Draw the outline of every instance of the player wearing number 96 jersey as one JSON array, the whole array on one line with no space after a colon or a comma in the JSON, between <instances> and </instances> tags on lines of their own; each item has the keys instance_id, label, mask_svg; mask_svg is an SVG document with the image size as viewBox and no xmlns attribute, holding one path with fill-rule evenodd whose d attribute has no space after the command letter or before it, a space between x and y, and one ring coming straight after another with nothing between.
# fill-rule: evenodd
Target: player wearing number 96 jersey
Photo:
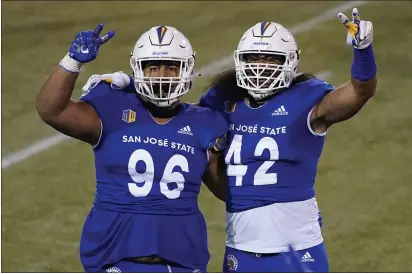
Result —
<instances>
[{"instance_id":1,"label":"player wearing number 96 jersey","mask_svg":"<svg viewBox=\"0 0 412 274\"><path fill-rule=\"evenodd\" d=\"M346 120L355 115L375 92L376 84L376 68L371 43L371 23L359 20L358 10L354 9L352 23L342 13L338 16L353 36L354 55L351 80L337 88L317 78L297 71L299 53L295 39L289 31L280 24L272 22L259 23L249 29L242 37L234 54L235 70L228 71L217 77L208 92L202 96L199 104L220 111L230 123L228 137L228 147L224 154L229 184L227 207L227 229L226 250L223 268L223 272L295 272L293 265L288 263L284 256L278 254L289 251L288 244L292 244L297 251L304 268L317 272L327 272L329 268L321 231L318 206L315 197L314 186L318 161L321 155L327 130L331 125Z\"/></svg>"},{"instance_id":2,"label":"player wearing number 96 jersey","mask_svg":"<svg viewBox=\"0 0 412 274\"><path fill-rule=\"evenodd\" d=\"M202 180L217 197L224 200L226 196L224 184L220 183L217 170L221 140L228 128L226 120L216 111L179 102L180 97L189 91L194 64L194 53L190 44L184 35L173 27L161 26L151 28L140 37L135 45L130 62L134 72L133 84L124 92L114 92L110 81L96 82L86 90L78 102L69 100L82 64L96 59L98 48L113 36L113 31L99 38L103 25L99 25L94 31L80 32L72 44L67 55L45 83L37 97L36 106L40 117L47 123L63 133L91 144L95 155L96 191L93 207L86 219L81 237L80 257L86 272L205 272L209 259L205 219L198 207L198 196Z\"/></svg>"}]
</instances>

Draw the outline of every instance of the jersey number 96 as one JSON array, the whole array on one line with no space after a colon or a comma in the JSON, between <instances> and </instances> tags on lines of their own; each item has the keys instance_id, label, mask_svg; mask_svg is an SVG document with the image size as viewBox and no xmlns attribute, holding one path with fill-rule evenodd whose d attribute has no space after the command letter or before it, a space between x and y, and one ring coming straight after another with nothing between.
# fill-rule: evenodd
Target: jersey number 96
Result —
<instances>
[{"instance_id":1,"label":"jersey number 96","mask_svg":"<svg viewBox=\"0 0 412 274\"><path fill-rule=\"evenodd\" d=\"M147 196L152 188L154 179L154 164L153 159L148 151L143 149L135 150L130 157L128 165L128 171L134 183L128 183L128 187L131 194L136 197L143 197ZM160 192L169 199L177 199L184 188L185 179L182 173L172 171L178 165L184 173L189 171L189 167L187 159L183 155L176 154L170 158L165 167L162 178L160 181ZM143 173L138 173L136 166L139 161L143 161L146 166L146 171ZM177 184L177 188L170 190L167 185L171 183ZM145 183L139 187L136 183Z\"/></svg>"}]
</instances>

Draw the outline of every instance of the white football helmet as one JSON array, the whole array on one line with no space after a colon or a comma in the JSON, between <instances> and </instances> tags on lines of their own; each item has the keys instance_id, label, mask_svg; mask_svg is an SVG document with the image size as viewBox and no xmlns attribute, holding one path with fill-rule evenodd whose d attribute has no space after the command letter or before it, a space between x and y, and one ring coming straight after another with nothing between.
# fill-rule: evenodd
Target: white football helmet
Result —
<instances>
[{"instance_id":1,"label":"white football helmet","mask_svg":"<svg viewBox=\"0 0 412 274\"><path fill-rule=\"evenodd\" d=\"M292 34L280 24L272 22L262 22L255 25L246 31L242 37L234 54L237 81L237 85L242 88L247 89L249 94L257 100L264 98L290 86L295 76L297 70L299 55L296 42ZM281 59L282 64L276 64L265 62L247 62L246 57L251 54L258 55L268 55Z\"/></svg>"},{"instance_id":2,"label":"white football helmet","mask_svg":"<svg viewBox=\"0 0 412 274\"><path fill-rule=\"evenodd\" d=\"M195 54L189 41L181 32L174 28L169 26L157 26L152 28L139 37L135 45L130 60L130 64L134 72L134 82L137 93L144 99L160 107L167 107L179 100L179 98L188 92L191 87L191 78L193 71L195 60ZM178 77L144 77L144 64L148 61L158 61L161 60L178 62L180 68Z\"/></svg>"}]
</instances>

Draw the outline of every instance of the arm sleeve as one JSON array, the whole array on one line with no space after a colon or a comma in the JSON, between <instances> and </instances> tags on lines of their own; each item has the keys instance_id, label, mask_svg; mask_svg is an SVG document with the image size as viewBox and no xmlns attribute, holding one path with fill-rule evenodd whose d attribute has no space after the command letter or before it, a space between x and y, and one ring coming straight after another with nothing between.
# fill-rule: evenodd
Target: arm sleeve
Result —
<instances>
[{"instance_id":1,"label":"arm sleeve","mask_svg":"<svg viewBox=\"0 0 412 274\"><path fill-rule=\"evenodd\" d=\"M217 89L213 88L210 88L206 93L202 95L199 102L199 106L204 107L206 107L220 112L224 112L225 101L219 96Z\"/></svg>"},{"instance_id":2,"label":"arm sleeve","mask_svg":"<svg viewBox=\"0 0 412 274\"><path fill-rule=\"evenodd\" d=\"M112 92L109 84L102 82L91 88L87 90L80 96L79 101L85 102L89 104L94 108L98 115L101 122L101 131L98 143L92 147L94 149L98 148L104 142L105 138L110 131L111 120L113 120L113 115L108 115L108 110L110 110L110 106L108 106L108 102L111 102L110 98L109 98Z\"/></svg>"}]
</instances>

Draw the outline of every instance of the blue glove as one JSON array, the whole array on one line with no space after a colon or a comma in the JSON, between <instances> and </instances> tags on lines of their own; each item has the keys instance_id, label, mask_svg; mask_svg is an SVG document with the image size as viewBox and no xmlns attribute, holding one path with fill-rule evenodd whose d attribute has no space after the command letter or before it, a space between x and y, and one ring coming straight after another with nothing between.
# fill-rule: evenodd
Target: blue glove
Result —
<instances>
[{"instance_id":1,"label":"blue glove","mask_svg":"<svg viewBox=\"0 0 412 274\"><path fill-rule=\"evenodd\" d=\"M101 37L99 35L103 28L104 24L100 23L95 29L94 31L82 31L77 34L74 40L69 47L69 51L65 57L61 60L59 64L67 71L75 73L79 73L82 65L96 59L100 46L108 41L113 38L115 33L114 31L110 31L105 35Z\"/></svg>"},{"instance_id":2,"label":"blue glove","mask_svg":"<svg viewBox=\"0 0 412 274\"><path fill-rule=\"evenodd\" d=\"M105 24L101 23L92 31L82 31L77 34L74 40L71 44L69 50L69 56L75 60L82 63L87 63L93 60L97 57L99 49L101 45L107 42L114 37L115 33L114 31L109 31L105 36L99 37L100 34Z\"/></svg>"}]
</instances>

